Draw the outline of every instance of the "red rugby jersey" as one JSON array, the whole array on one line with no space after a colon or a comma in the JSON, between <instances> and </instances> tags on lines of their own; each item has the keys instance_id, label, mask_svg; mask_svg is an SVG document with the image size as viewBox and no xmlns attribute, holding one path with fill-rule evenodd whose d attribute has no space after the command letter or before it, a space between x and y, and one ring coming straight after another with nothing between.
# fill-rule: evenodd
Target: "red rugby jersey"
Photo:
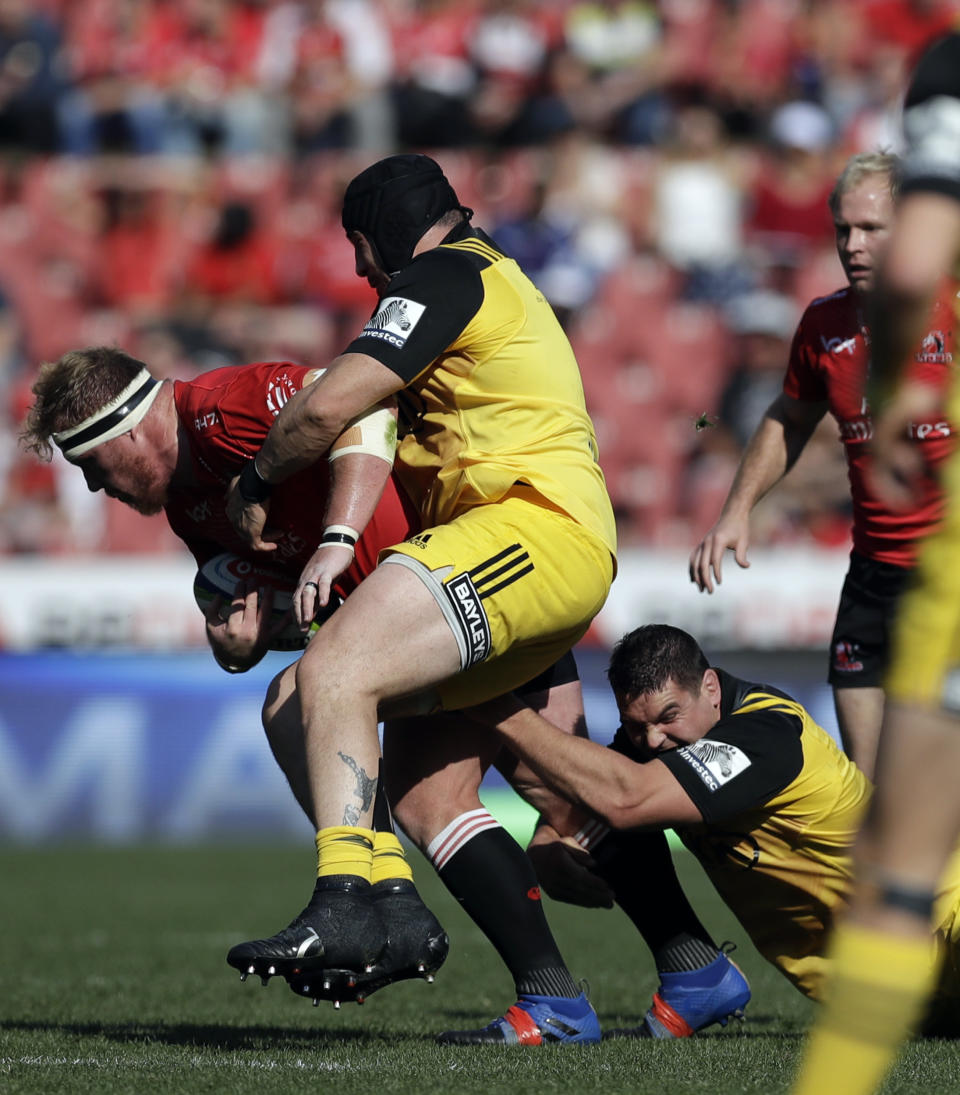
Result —
<instances>
[{"instance_id":1,"label":"red rugby jersey","mask_svg":"<svg viewBox=\"0 0 960 1095\"><path fill-rule=\"evenodd\" d=\"M283 569L296 579L319 544L329 483L328 461L324 458L297 473L273 490L266 528L280 532L278 549L270 554L251 551L238 537L226 515L225 498L227 486L246 460L256 454L281 407L303 386L310 368L286 362L269 362L216 369L190 381L174 381L174 395L182 433L188 447L195 485L172 489L165 509L171 528L186 544L200 565L223 550ZM371 521L360 537L353 562L335 584L344 597L375 567L379 550L408 538L419 527L414 509L391 475Z\"/></svg>"},{"instance_id":2,"label":"red rugby jersey","mask_svg":"<svg viewBox=\"0 0 960 1095\"><path fill-rule=\"evenodd\" d=\"M872 494L865 474L873 426L864 391L869 365L869 334L857 296L849 287L815 300L805 310L794 337L783 392L796 399L813 402L826 401L839 426L847 460L853 507L853 547L858 553L878 561L904 566L914 565L916 542L933 528L942 516L942 495L933 482L926 486L918 503L907 511L891 511ZM953 298L955 287L936 302L926 332L911 362L909 375L945 390L951 375L955 349ZM943 417L911 425L911 435L923 447L928 463L935 467L943 461L953 444L951 425Z\"/></svg>"}]
</instances>

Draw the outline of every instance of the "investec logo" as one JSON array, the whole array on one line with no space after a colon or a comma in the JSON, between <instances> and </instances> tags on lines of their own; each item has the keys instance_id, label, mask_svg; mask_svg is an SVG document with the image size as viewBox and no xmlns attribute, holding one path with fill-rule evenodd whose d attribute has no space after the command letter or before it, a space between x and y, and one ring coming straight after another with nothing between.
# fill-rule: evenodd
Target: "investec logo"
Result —
<instances>
[{"instance_id":1,"label":"investec logo","mask_svg":"<svg viewBox=\"0 0 960 1095\"><path fill-rule=\"evenodd\" d=\"M425 305L402 297L388 297L381 301L379 308L364 327L361 337L372 337L388 342L397 348L402 348L425 311Z\"/></svg>"},{"instance_id":2,"label":"investec logo","mask_svg":"<svg viewBox=\"0 0 960 1095\"><path fill-rule=\"evenodd\" d=\"M490 628L477 591L468 573L456 576L446 583L445 587L458 617L468 650L466 665L470 666L484 660L489 654L491 643Z\"/></svg>"},{"instance_id":3,"label":"investec logo","mask_svg":"<svg viewBox=\"0 0 960 1095\"><path fill-rule=\"evenodd\" d=\"M719 790L719 785L708 767L691 751L691 747L682 747L677 750L677 754L683 758L695 771L706 787L712 792Z\"/></svg>"}]
</instances>

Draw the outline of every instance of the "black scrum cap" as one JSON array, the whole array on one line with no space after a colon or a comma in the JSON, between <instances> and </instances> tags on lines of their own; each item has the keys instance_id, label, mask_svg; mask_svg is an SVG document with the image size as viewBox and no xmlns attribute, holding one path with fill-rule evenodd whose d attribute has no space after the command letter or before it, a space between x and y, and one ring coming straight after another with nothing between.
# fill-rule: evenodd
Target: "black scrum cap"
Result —
<instances>
[{"instance_id":1,"label":"black scrum cap","mask_svg":"<svg viewBox=\"0 0 960 1095\"><path fill-rule=\"evenodd\" d=\"M378 161L357 175L346 188L341 221L346 232L360 231L374 247L376 257L386 272L393 273L411 261L414 247L426 230L448 211L459 208L469 219L473 212L461 206L454 190L435 161L423 154L398 154Z\"/></svg>"},{"instance_id":2,"label":"black scrum cap","mask_svg":"<svg viewBox=\"0 0 960 1095\"><path fill-rule=\"evenodd\" d=\"M918 62L905 98L906 109L938 96L949 96L960 99L960 33L952 33L938 39L928 46Z\"/></svg>"}]
</instances>

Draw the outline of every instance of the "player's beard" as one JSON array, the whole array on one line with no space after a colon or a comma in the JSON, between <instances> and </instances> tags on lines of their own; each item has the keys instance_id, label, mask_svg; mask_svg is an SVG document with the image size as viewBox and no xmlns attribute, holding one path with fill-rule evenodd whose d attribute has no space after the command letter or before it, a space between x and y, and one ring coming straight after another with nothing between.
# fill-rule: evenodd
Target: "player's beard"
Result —
<instances>
[{"instance_id":1,"label":"player's beard","mask_svg":"<svg viewBox=\"0 0 960 1095\"><path fill-rule=\"evenodd\" d=\"M163 511L163 505L152 502L128 498L124 496L121 500L141 514L147 516L153 516Z\"/></svg>"},{"instance_id":2,"label":"player's beard","mask_svg":"<svg viewBox=\"0 0 960 1095\"><path fill-rule=\"evenodd\" d=\"M142 515L152 516L161 512L167 500L168 492L168 480L160 474L158 466L139 455L128 457L128 471L137 483L137 493L133 495L120 491L107 492Z\"/></svg>"}]
</instances>

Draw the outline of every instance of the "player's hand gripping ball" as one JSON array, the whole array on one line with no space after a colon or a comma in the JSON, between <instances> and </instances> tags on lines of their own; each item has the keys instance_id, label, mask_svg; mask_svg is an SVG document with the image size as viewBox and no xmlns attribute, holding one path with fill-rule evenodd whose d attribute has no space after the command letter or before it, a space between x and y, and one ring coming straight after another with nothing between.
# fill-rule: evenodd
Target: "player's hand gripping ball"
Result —
<instances>
[{"instance_id":1,"label":"player's hand gripping ball","mask_svg":"<svg viewBox=\"0 0 960 1095\"><path fill-rule=\"evenodd\" d=\"M222 598L221 613L226 619L237 584L242 581L273 590L272 625L273 634L268 647L273 650L289 651L302 649L320 626L340 604L340 597L331 593L330 603L320 608L308 633L301 632L291 611L291 600L297 581L275 567L252 562L231 553L222 553L210 559L195 575L193 590L197 606L205 612L217 594Z\"/></svg>"}]
</instances>

